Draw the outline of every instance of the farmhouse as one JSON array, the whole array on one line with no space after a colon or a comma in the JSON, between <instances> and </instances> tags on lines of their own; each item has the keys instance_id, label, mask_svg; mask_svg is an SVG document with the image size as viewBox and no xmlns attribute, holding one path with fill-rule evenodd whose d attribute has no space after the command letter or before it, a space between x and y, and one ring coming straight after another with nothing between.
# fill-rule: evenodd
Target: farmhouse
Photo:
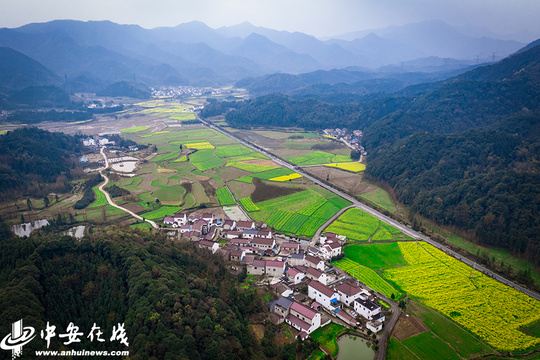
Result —
<instances>
[{"instance_id":1,"label":"farmhouse","mask_svg":"<svg viewBox=\"0 0 540 360\"><path fill-rule=\"evenodd\" d=\"M272 232L269 230L259 230L257 236L262 238L266 238L268 239L272 238Z\"/></svg>"},{"instance_id":2,"label":"farmhouse","mask_svg":"<svg viewBox=\"0 0 540 360\"><path fill-rule=\"evenodd\" d=\"M229 239L234 239L239 237L241 233L237 231L228 231L226 237Z\"/></svg>"},{"instance_id":3,"label":"farmhouse","mask_svg":"<svg viewBox=\"0 0 540 360\"><path fill-rule=\"evenodd\" d=\"M215 218L214 214L210 213L205 213L202 215L202 219L209 223L207 224L213 224Z\"/></svg>"},{"instance_id":4,"label":"farmhouse","mask_svg":"<svg viewBox=\"0 0 540 360\"><path fill-rule=\"evenodd\" d=\"M275 241L274 239L270 239L260 238L257 237L253 239L251 243L252 247L254 247L265 250L270 249L272 249L275 245Z\"/></svg>"},{"instance_id":5,"label":"farmhouse","mask_svg":"<svg viewBox=\"0 0 540 360\"><path fill-rule=\"evenodd\" d=\"M231 239L230 244L232 244L238 247L246 247L250 244L250 240L246 239L245 239L233 238L235 239Z\"/></svg>"},{"instance_id":6,"label":"farmhouse","mask_svg":"<svg viewBox=\"0 0 540 360\"><path fill-rule=\"evenodd\" d=\"M173 217L165 217L163 222L167 225L171 225L175 224L174 219Z\"/></svg>"},{"instance_id":7,"label":"farmhouse","mask_svg":"<svg viewBox=\"0 0 540 360\"><path fill-rule=\"evenodd\" d=\"M305 259L305 255L303 254L293 254L289 256L288 262L290 266L295 266L304 265Z\"/></svg>"},{"instance_id":8,"label":"farmhouse","mask_svg":"<svg viewBox=\"0 0 540 360\"><path fill-rule=\"evenodd\" d=\"M236 228L236 222L237 221L228 219L223 222L222 226L224 230L235 230Z\"/></svg>"},{"instance_id":9,"label":"farmhouse","mask_svg":"<svg viewBox=\"0 0 540 360\"><path fill-rule=\"evenodd\" d=\"M245 252L240 250L231 250L230 255L231 262L232 261L236 261L241 262L243 259L245 255Z\"/></svg>"},{"instance_id":10,"label":"farmhouse","mask_svg":"<svg viewBox=\"0 0 540 360\"><path fill-rule=\"evenodd\" d=\"M340 301L348 306L351 306L354 300L359 299L363 292L361 288L354 284L351 284L347 282L343 282L335 287L335 289L340 295Z\"/></svg>"},{"instance_id":11,"label":"farmhouse","mask_svg":"<svg viewBox=\"0 0 540 360\"><path fill-rule=\"evenodd\" d=\"M248 229L255 229L255 223L250 221L238 221L236 227L238 231L242 231Z\"/></svg>"},{"instance_id":12,"label":"farmhouse","mask_svg":"<svg viewBox=\"0 0 540 360\"><path fill-rule=\"evenodd\" d=\"M305 255L305 266L310 267L311 267L324 271L325 265L324 266L324 261L319 258L315 257L311 255Z\"/></svg>"},{"instance_id":13,"label":"farmhouse","mask_svg":"<svg viewBox=\"0 0 540 360\"><path fill-rule=\"evenodd\" d=\"M380 313L381 311L381 307L370 300L362 300L358 299L353 302L355 311L360 314L365 318L369 320L373 320L374 316Z\"/></svg>"},{"instance_id":14,"label":"farmhouse","mask_svg":"<svg viewBox=\"0 0 540 360\"><path fill-rule=\"evenodd\" d=\"M242 235L243 233L243 237L252 239L258 235L258 230L252 229L245 229L247 230L243 230Z\"/></svg>"},{"instance_id":15,"label":"farmhouse","mask_svg":"<svg viewBox=\"0 0 540 360\"><path fill-rule=\"evenodd\" d=\"M298 243L284 242L281 247L282 247L283 250L288 250L290 254L298 254L299 250L299 245Z\"/></svg>"},{"instance_id":16,"label":"farmhouse","mask_svg":"<svg viewBox=\"0 0 540 360\"><path fill-rule=\"evenodd\" d=\"M346 312L344 310L340 309L339 311L335 313L337 317L352 326L357 326L360 324L359 323L354 317L350 315Z\"/></svg>"},{"instance_id":17,"label":"farmhouse","mask_svg":"<svg viewBox=\"0 0 540 360\"><path fill-rule=\"evenodd\" d=\"M250 265L248 265L247 270L248 274L257 275L261 275L265 274L265 270L266 262L265 260L253 260L253 263Z\"/></svg>"},{"instance_id":18,"label":"farmhouse","mask_svg":"<svg viewBox=\"0 0 540 360\"><path fill-rule=\"evenodd\" d=\"M198 233L202 235L205 235L208 231L208 226L207 222L201 219L199 220L198 220L192 225L191 230Z\"/></svg>"},{"instance_id":19,"label":"farmhouse","mask_svg":"<svg viewBox=\"0 0 540 360\"><path fill-rule=\"evenodd\" d=\"M321 326L321 314L305 305L298 302L294 302L289 309L289 314L285 320L288 324L297 329L301 331L301 332L298 336L305 339L307 335L311 333L317 329ZM306 335L302 334L304 331Z\"/></svg>"},{"instance_id":20,"label":"farmhouse","mask_svg":"<svg viewBox=\"0 0 540 360\"><path fill-rule=\"evenodd\" d=\"M200 248L205 248L211 251L214 253L219 249L219 243L211 241L203 240L202 240L197 243Z\"/></svg>"},{"instance_id":21,"label":"farmhouse","mask_svg":"<svg viewBox=\"0 0 540 360\"><path fill-rule=\"evenodd\" d=\"M368 321L366 325L366 329L367 328L375 333L380 332L378 331L382 330L383 324L381 321Z\"/></svg>"},{"instance_id":22,"label":"farmhouse","mask_svg":"<svg viewBox=\"0 0 540 360\"><path fill-rule=\"evenodd\" d=\"M179 225L177 226L179 226L187 224L187 217L185 213L178 213L176 214L175 214L171 217L175 220L173 221Z\"/></svg>"},{"instance_id":23,"label":"farmhouse","mask_svg":"<svg viewBox=\"0 0 540 360\"><path fill-rule=\"evenodd\" d=\"M333 311L339 307L339 295L336 291L317 281L313 280L308 284L308 296L316 301L322 305L328 310Z\"/></svg>"},{"instance_id":24,"label":"farmhouse","mask_svg":"<svg viewBox=\"0 0 540 360\"><path fill-rule=\"evenodd\" d=\"M335 242L331 242L321 247L321 251L322 255L324 258L329 260L333 257L340 255L342 252L342 247L339 243Z\"/></svg>"},{"instance_id":25,"label":"farmhouse","mask_svg":"<svg viewBox=\"0 0 540 360\"><path fill-rule=\"evenodd\" d=\"M287 276L292 283L296 285L297 284L298 284L304 279L305 275L304 273L297 269L293 267L290 267L286 272Z\"/></svg>"},{"instance_id":26,"label":"farmhouse","mask_svg":"<svg viewBox=\"0 0 540 360\"><path fill-rule=\"evenodd\" d=\"M309 279L318 281L326 286L327 282L327 278L326 273L311 267L307 267L309 268L306 268L306 275Z\"/></svg>"},{"instance_id":27,"label":"farmhouse","mask_svg":"<svg viewBox=\"0 0 540 360\"><path fill-rule=\"evenodd\" d=\"M280 317L285 318L289 313L289 309L292 304L295 301L288 297L281 296L277 301L273 302L270 304L270 308L271 312L273 312L279 315Z\"/></svg>"},{"instance_id":28,"label":"farmhouse","mask_svg":"<svg viewBox=\"0 0 540 360\"><path fill-rule=\"evenodd\" d=\"M285 262L281 261L272 260L268 260L267 262L266 260L266 274L274 276L282 276L285 271Z\"/></svg>"}]
</instances>

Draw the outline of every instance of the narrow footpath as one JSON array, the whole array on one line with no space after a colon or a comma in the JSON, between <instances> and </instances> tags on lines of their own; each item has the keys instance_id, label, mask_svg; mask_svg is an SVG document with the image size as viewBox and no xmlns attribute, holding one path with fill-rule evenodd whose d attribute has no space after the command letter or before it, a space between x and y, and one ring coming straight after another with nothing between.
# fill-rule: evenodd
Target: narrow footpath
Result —
<instances>
[{"instance_id":1,"label":"narrow footpath","mask_svg":"<svg viewBox=\"0 0 540 360\"><path fill-rule=\"evenodd\" d=\"M110 205L123 211L129 214L138 220L142 220L147 222L151 224L155 229L159 229L159 226L154 222L150 220L145 219L131 211L120 206L114 203L111 198L109 194L103 188L109 183L109 178L102 172L109 167L109 163L107 158L104 152L105 146L103 146L100 151L105 161L105 168L100 170L100 174L105 178L105 182L99 186L99 190L105 195L107 200Z\"/></svg>"}]
</instances>

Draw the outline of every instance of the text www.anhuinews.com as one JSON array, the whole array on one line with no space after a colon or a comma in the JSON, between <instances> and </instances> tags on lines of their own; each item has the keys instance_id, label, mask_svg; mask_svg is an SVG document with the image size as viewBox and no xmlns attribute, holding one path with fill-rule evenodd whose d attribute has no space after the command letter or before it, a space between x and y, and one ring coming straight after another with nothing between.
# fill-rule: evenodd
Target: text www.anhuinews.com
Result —
<instances>
[{"instance_id":1,"label":"text www.anhuinews.com","mask_svg":"<svg viewBox=\"0 0 540 360\"><path fill-rule=\"evenodd\" d=\"M42 350L40 351L35 351L35 356L129 356L129 351L99 351L77 350L54 351L52 350Z\"/></svg>"}]
</instances>

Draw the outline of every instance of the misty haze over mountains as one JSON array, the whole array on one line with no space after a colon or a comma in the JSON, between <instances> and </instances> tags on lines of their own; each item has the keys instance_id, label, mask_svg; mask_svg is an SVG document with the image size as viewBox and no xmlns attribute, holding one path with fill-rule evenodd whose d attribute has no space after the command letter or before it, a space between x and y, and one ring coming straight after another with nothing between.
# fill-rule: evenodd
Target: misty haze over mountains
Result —
<instances>
[{"instance_id":1,"label":"misty haze over mountains","mask_svg":"<svg viewBox=\"0 0 540 360\"><path fill-rule=\"evenodd\" d=\"M0 28L0 47L10 48L22 54L15 56L12 52L0 51L4 64L26 55L25 65L36 61L24 84L33 83L28 78L34 76L35 85L65 82L72 91L95 91L114 82L125 80L144 83L149 86L170 85L221 85L233 83L246 78L276 73L302 74L318 70L347 69L351 71L398 73L408 72L441 73L458 70L504 58L526 45L518 41L472 37L441 21L431 21L384 29L367 33L352 33L323 41L309 35L256 27L248 23L214 29L200 22L191 22L172 27L157 28L148 30L136 25L121 25L106 21L85 22L66 20L59 20L46 23L29 24L15 29Z\"/></svg>"}]
</instances>

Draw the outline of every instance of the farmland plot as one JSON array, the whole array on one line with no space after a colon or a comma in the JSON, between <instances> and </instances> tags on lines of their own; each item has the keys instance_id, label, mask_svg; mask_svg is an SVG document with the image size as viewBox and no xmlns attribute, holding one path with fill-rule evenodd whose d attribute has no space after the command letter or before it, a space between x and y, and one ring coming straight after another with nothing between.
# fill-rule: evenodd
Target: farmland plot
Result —
<instances>
[{"instance_id":1,"label":"farmland plot","mask_svg":"<svg viewBox=\"0 0 540 360\"><path fill-rule=\"evenodd\" d=\"M438 311L483 339L493 347L502 351L522 351L540 345L540 338L524 334L519 329L540 320L540 302L520 292L482 274L474 271L468 266L428 244L412 242L398 243L402 253L409 266L393 269L388 269L383 272L384 277L392 281L413 296L419 298L426 305Z\"/></svg>"}]
</instances>

